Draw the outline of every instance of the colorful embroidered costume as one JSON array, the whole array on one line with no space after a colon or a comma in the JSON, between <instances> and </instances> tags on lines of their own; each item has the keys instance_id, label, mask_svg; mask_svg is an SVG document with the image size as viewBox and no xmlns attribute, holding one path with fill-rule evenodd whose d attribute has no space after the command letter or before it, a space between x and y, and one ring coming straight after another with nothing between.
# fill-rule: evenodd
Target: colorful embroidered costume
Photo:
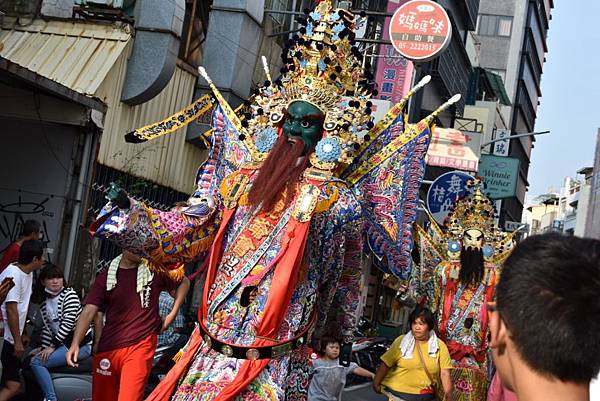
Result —
<instances>
[{"instance_id":1,"label":"colorful embroidered costume","mask_svg":"<svg viewBox=\"0 0 600 401\"><path fill-rule=\"evenodd\" d=\"M411 268L412 230L432 120L456 100L456 96L418 124L405 124L402 112L409 97L427 82L422 81L376 125L371 121L373 86L360 64L361 53L353 44L356 19L349 11L333 9L330 1L321 1L305 20L299 36L283 53L282 77L272 82L266 65L267 81L252 99L243 120L226 103L204 70L200 69L219 104L213 112L210 156L197 175L197 189L185 207L163 213L135 201L127 208L107 208L107 214L98 221L96 235L107 237L128 249L153 261L155 269L172 269L208 250L208 266L202 304L198 312L198 326L175 366L148 400L305 400L308 383L308 343L312 336L327 334L351 341L357 313L362 253L366 244L380 258L386 257L389 270L405 280ZM267 171L278 146L295 150L300 137L303 143L302 155L289 166L291 171L306 162L298 178L285 183L268 208L269 193L258 203L252 190L282 166ZM171 118L127 135L139 142L170 132ZM200 100L182 112L182 119L188 119L205 103Z\"/></svg>"},{"instance_id":2,"label":"colorful embroidered costume","mask_svg":"<svg viewBox=\"0 0 600 401\"><path fill-rule=\"evenodd\" d=\"M420 248L421 262L419 274L428 276L427 280L411 286L413 290L417 289L417 302L427 303L437 315L437 328L440 337L447 345L453 361L454 368L452 372L455 389L453 401L476 401L485 400L488 382L488 328L486 304L493 300L494 293L499 277L501 265L513 249L513 236L499 231L494 222L494 209L491 202L481 191L481 182L476 180L470 184L474 189L472 193L456 203L453 210L446 220L446 230L442 231L431 217L429 231L417 226L415 240ZM466 272L473 265L471 276Z\"/></svg>"}]
</instances>

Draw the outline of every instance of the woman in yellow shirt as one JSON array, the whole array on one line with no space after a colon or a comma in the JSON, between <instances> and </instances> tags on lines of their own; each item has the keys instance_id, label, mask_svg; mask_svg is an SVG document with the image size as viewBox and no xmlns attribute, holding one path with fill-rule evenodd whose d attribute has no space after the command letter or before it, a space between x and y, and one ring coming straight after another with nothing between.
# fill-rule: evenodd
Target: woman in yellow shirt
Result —
<instances>
[{"instance_id":1,"label":"woman in yellow shirt","mask_svg":"<svg viewBox=\"0 0 600 401\"><path fill-rule=\"evenodd\" d=\"M434 331L434 317L430 310L419 305L408 317L412 328L407 334L399 337L394 341L389 349L381 358L383 362L378 369L373 382L373 388L378 393L384 392L393 401L435 401L435 395L429 375L435 382L436 387L440 385L440 378L445 398L449 399L452 388L450 371L452 367L451 360L447 347L436 335ZM425 363L428 373L424 370L421 358Z\"/></svg>"}]
</instances>

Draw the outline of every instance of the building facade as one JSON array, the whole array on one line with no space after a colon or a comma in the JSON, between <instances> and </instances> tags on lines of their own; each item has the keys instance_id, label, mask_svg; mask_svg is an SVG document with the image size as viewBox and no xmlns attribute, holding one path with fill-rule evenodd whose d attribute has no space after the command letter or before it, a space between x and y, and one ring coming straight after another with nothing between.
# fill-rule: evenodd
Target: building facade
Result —
<instances>
[{"instance_id":1,"label":"building facade","mask_svg":"<svg viewBox=\"0 0 600 401\"><path fill-rule=\"evenodd\" d=\"M586 221L585 236L600 239L600 127L598 130L595 155L593 168L589 177L590 188L588 205L587 208L588 209Z\"/></svg>"},{"instance_id":2,"label":"building facade","mask_svg":"<svg viewBox=\"0 0 600 401\"><path fill-rule=\"evenodd\" d=\"M126 133L142 126L161 120L191 103L195 92L198 65L202 62L202 44L207 23L208 5L205 1L165 0L37 0L26 2L15 0L0 0L0 9L3 13L0 35L0 64L4 69L1 89L11 101L4 105L0 114L4 126L12 128L0 139L3 148L12 150L0 163L1 170L15 172L0 193L1 215L11 222L10 230L1 230L0 251L18 235L18 224L31 217L43 222L51 260L65 269L66 276L77 286L86 286L93 279L95 271L119 251L105 244L101 245L90 238L87 228L105 202L104 193L110 182L117 182L133 196L156 207L169 208L177 201L185 200L194 188L197 168L206 159L206 149L187 139L185 129L143 144L127 144L123 138ZM20 167L28 158L24 152L29 151L34 159L30 170Z\"/></svg>"},{"instance_id":3,"label":"building facade","mask_svg":"<svg viewBox=\"0 0 600 401\"><path fill-rule=\"evenodd\" d=\"M511 104L501 110L504 118L512 135L533 132L541 93L540 84L547 48L546 39L553 6L553 0L481 0L480 4L477 28L477 39L480 44L479 62L482 67L495 73L502 77ZM534 137L525 137L509 141L508 157L514 157L520 160L520 170L518 179L516 196L503 200L500 212L500 222L511 221L521 221L523 207L528 184L527 179Z\"/></svg>"},{"instance_id":4,"label":"building facade","mask_svg":"<svg viewBox=\"0 0 600 401\"><path fill-rule=\"evenodd\" d=\"M589 236L585 230L589 227L588 219L593 216L592 206L593 172L593 167L586 167L577 171L578 178L566 177L563 181L560 190L539 196L527 207L523 215L523 223L528 224L528 235L541 234L548 232L558 232L568 235L573 235L581 237Z\"/></svg>"}]
</instances>

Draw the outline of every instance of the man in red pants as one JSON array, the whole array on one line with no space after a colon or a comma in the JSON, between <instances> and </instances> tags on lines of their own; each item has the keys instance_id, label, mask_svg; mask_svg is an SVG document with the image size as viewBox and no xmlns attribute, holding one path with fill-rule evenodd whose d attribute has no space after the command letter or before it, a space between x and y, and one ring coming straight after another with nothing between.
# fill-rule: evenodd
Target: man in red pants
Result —
<instances>
[{"instance_id":1,"label":"man in red pants","mask_svg":"<svg viewBox=\"0 0 600 401\"><path fill-rule=\"evenodd\" d=\"M67 354L67 363L76 367L79 350L78 344L83 340L86 330L98 312L103 311L106 317L93 363L93 399L105 401L135 401L142 400L144 387L150 371L157 342L157 334L168 327L174 320L189 288L189 281L185 276L179 285L166 276L155 272L151 272L143 259L125 250L122 255L113 260L108 269L99 274L84 302L85 306L78 321L71 347ZM168 291L176 298L171 312L162 320L158 311L159 295L162 290Z\"/></svg>"}]
</instances>

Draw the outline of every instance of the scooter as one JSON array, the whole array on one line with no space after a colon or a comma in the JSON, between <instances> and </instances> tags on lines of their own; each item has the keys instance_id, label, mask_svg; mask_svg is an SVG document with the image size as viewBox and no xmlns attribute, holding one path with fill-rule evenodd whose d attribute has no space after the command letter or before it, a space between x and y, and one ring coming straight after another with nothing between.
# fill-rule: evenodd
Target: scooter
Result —
<instances>
[{"instance_id":1,"label":"scooter","mask_svg":"<svg viewBox=\"0 0 600 401\"><path fill-rule=\"evenodd\" d=\"M63 366L49 369L50 374L52 379L57 399L61 401L80 401L88 399L91 400L92 394L92 366L93 358L91 357L79 361L78 367ZM42 401L44 396L33 373L29 367L30 358L28 356L24 361L24 367L22 371L22 392L15 397L14 400L25 401ZM43 325L38 305L31 305L27 325L28 329L27 333L30 337L33 345L41 342L40 335Z\"/></svg>"},{"instance_id":2,"label":"scooter","mask_svg":"<svg viewBox=\"0 0 600 401\"><path fill-rule=\"evenodd\" d=\"M381 362L380 357L386 352L389 347L389 341L384 337L364 337L362 338L357 338L353 344L352 349L352 361L359 365L361 367L372 372L375 372ZM368 381L368 379L354 374L349 374L346 383L346 387L357 385Z\"/></svg>"},{"instance_id":3,"label":"scooter","mask_svg":"<svg viewBox=\"0 0 600 401\"><path fill-rule=\"evenodd\" d=\"M91 376L93 358L90 357L83 360L79 361L78 367L63 366L49 369L56 395L58 400L65 401L79 401L92 398L92 374ZM26 365L22 372L24 386L24 392L15 397L15 400L24 401L42 401L44 398L43 394L31 369Z\"/></svg>"}]
</instances>

